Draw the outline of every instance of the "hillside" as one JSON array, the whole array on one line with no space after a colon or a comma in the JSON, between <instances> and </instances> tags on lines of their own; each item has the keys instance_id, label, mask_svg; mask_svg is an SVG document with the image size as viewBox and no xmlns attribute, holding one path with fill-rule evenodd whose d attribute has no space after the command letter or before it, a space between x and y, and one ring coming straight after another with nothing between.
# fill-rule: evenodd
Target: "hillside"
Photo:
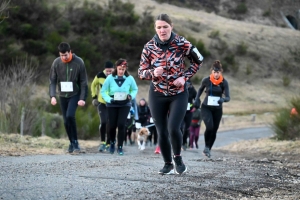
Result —
<instances>
[{"instance_id":1,"label":"hillside","mask_svg":"<svg viewBox=\"0 0 300 200\"><path fill-rule=\"evenodd\" d=\"M218 59L222 62L233 54L234 64L229 64L229 68L236 64L236 69L232 69L224 76L229 80L232 100L229 104L225 105L224 113L254 113L271 111L286 104L287 99L300 93L300 83L296 77L292 75L291 70L294 74L300 72L298 63L299 57L300 32L285 28L259 24L250 23L246 21L241 21L225 18L212 13L208 13L179 7L167 4L159 4L155 1L142 0L138 1L131 0L130 2L135 4L135 11L141 15L145 9L151 9L153 17L161 13L167 13L172 17L175 31L181 34L193 37L204 42L207 48L211 53L211 57L205 60L204 65L197 74L198 80L209 74L208 70L213 60ZM246 45L246 53L241 55L237 49L242 46ZM282 85L285 78L291 80L290 86L285 87ZM198 88L199 82L195 84ZM148 89L141 89L145 91ZM146 92L143 96L147 95Z\"/></svg>"}]
</instances>

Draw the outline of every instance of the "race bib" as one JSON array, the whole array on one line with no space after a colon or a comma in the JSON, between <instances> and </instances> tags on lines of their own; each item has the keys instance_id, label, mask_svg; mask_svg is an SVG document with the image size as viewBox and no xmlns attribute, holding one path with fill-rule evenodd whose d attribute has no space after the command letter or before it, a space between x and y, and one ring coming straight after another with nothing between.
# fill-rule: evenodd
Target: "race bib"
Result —
<instances>
[{"instance_id":1,"label":"race bib","mask_svg":"<svg viewBox=\"0 0 300 200\"><path fill-rule=\"evenodd\" d=\"M60 82L61 86L61 92L73 92L73 82Z\"/></svg>"},{"instance_id":2,"label":"race bib","mask_svg":"<svg viewBox=\"0 0 300 200\"><path fill-rule=\"evenodd\" d=\"M129 111L127 118L128 119L132 118L131 117L131 113Z\"/></svg>"},{"instance_id":3,"label":"race bib","mask_svg":"<svg viewBox=\"0 0 300 200\"><path fill-rule=\"evenodd\" d=\"M152 116L150 119L150 123L154 123Z\"/></svg>"},{"instance_id":4,"label":"race bib","mask_svg":"<svg viewBox=\"0 0 300 200\"><path fill-rule=\"evenodd\" d=\"M142 128L141 123L136 122L135 125L136 129L138 129Z\"/></svg>"},{"instance_id":5,"label":"race bib","mask_svg":"<svg viewBox=\"0 0 300 200\"><path fill-rule=\"evenodd\" d=\"M127 94L124 92L115 92L114 95L114 100L118 101L122 101L127 99Z\"/></svg>"},{"instance_id":6,"label":"race bib","mask_svg":"<svg viewBox=\"0 0 300 200\"><path fill-rule=\"evenodd\" d=\"M207 104L211 106L219 106L218 99L219 101L220 97L210 96L208 96L208 103Z\"/></svg>"},{"instance_id":7,"label":"race bib","mask_svg":"<svg viewBox=\"0 0 300 200\"><path fill-rule=\"evenodd\" d=\"M187 110L190 110L190 103L188 103L187 106Z\"/></svg>"}]
</instances>

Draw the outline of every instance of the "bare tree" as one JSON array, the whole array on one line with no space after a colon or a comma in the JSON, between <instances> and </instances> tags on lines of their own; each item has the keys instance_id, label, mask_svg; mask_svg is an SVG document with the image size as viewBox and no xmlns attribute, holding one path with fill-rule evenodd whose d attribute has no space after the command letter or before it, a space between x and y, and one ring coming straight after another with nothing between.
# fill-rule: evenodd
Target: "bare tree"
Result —
<instances>
[{"instance_id":1,"label":"bare tree","mask_svg":"<svg viewBox=\"0 0 300 200\"><path fill-rule=\"evenodd\" d=\"M8 6L11 0L0 0L0 23L4 20L9 17Z\"/></svg>"}]
</instances>

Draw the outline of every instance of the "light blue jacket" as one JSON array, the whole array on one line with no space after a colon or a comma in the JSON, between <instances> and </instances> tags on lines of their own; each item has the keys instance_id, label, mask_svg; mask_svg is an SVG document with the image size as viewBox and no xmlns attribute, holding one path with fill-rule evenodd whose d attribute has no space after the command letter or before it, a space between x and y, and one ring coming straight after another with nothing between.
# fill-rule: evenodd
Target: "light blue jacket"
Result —
<instances>
[{"instance_id":1,"label":"light blue jacket","mask_svg":"<svg viewBox=\"0 0 300 200\"><path fill-rule=\"evenodd\" d=\"M136 96L138 91L138 89L137 85L133 77L130 74L127 78L124 74L123 78L125 79L124 83L120 86L116 83L116 81L118 78L118 76L112 76L112 74L110 74L105 80L101 89L101 94L104 100L108 103L110 103L113 98L110 96L113 96L115 92L124 92L127 94L131 95L131 96L133 100Z\"/></svg>"}]
</instances>

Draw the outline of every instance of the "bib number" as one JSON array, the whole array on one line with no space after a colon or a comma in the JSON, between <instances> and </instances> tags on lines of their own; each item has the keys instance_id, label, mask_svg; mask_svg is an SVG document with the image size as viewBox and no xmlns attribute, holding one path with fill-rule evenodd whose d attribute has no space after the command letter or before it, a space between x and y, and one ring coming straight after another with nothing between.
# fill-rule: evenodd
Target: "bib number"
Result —
<instances>
[{"instance_id":1,"label":"bib number","mask_svg":"<svg viewBox=\"0 0 300 200\"><path fill-rule=\"evenodd\" d=\"M73 92L73 82L60 82L61 86L61 92Z\"/></svg>"},{"instance_id":2,"label":"bib number","mask_svg":"<svg viewBox=\"0 0 300 200\"><path fill-rule=\"evenodd\" d=\"M218 99L219 101L220 97L210 96L208 96L208 105L213 106L219 106Z\"/></svg>"},{"instance_id":3,"label":"bib number","mask_svg":"<svg viewBox=\"0 0 300 200\"><path fill-rule=\"evenodd\" d=\"M189 112L190 108L190 103L188 103L187 105L187 109Z\"/></svg>"},{"instance_id":4,"label":"bib number","mask_svg":"<svg viewBox=\"0 0 300 200\"><path fill-rule=\"evenodd\" d=\"M124 92L115 92L114 95L114 100L118 101L122 101L127 99L127 94Z\"/></svg>"}]
</instances>

